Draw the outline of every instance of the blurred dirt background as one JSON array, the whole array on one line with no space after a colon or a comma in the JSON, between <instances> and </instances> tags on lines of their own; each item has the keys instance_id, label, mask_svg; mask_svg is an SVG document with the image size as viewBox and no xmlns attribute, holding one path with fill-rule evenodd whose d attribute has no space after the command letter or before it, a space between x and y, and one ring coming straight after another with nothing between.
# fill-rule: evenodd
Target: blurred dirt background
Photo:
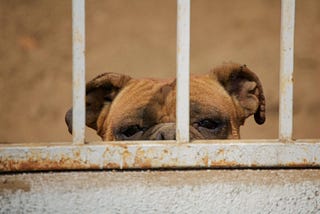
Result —
<instances>
[{"instance_id":1,"label":"blurred dirt background","mask_svg":"<svg viewBox=\"0 0 320 214\"><path fill-rule=\"evenodd\" d=\"M64 115L72 102L72 87L71 0L58 1L28 0L0 0L0 142L31 142L72 141L70 136L64 122ZM257 73L263 84L267 102L267 122L261 126L257 125L251 117L242 129L242 138L278 138L278 109L280 10L280 0L191 0L191 73L205 73L211 68L224 62L232 61L246 64ZM124 73L136 77L157 77L162 78L175 76L176 62L176 0L87 0L86 5L86 57L87 81L105 71ZM294 138L319 138L320 106L320 0L296 0L296 14L294 94ZM99 140L94 131L87 129L87 140Z\"/></svg>"}]
</instances>

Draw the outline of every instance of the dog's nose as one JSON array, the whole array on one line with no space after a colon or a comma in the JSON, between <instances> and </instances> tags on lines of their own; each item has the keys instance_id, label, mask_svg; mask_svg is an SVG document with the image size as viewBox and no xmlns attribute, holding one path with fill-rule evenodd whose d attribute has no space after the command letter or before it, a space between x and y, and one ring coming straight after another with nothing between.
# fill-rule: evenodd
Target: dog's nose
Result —
<instances>
[{"instance_id":1,"label":"dog's nose","mask_svg":"<svg viewBox=\"0 0 320 214\"><path fill-rule=\"evenodd\" d=\"M156 134L156 140L175 140L176 138L175 131L174 129L174 133L171 129L170 131L161 131Z\"/></svg>"},{"instance_id":2,"label":"dog's nose","mask_svg":"<svg viewBox=\"0 0 320 214\"><path fill-rule=\"evenodd\" d=\"M151 136L151 140L175 140L176 138L176 131L175 124L173 123L168 123L164 124L159 124L156 131Z\"/></svg>"}]
</instances>

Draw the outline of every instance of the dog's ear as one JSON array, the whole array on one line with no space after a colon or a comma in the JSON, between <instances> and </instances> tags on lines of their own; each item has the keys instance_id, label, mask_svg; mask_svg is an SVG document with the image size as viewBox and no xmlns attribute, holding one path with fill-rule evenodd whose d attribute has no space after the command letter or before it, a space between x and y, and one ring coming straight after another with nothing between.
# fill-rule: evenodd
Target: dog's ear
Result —
<instances>
[{"instance_id":1,"label":"dog's ear","mask_svg":"<svg viewBox=\"0 0 320 214\"><path fill-rule=\"evenodd\" d=\"M124 75L113 73L105 73L98 76L86 84L86 125L91 128L97 130L97 120L102 110L108 112L111 104L114 99L122 88L128 83L131 77ZM68 127L69 132L72 133L72 108L65 114L65 120Z\"/></svg>"},{"instance_id":2,"label":"dog's ear","mask_svg":"<svg viewBox=\"0 0 320 214\"><path fill-rule=\"evenodd\" d=\"M214 69L210 72L211 77L217 79L220 83L226 90L236 101L242 109L242 117L243 121L248 117L253 114L255 119L256 123L261 124L265 123L265 98L263 93L263 89L261 83L256 74L249 70L247 66L234 63L228 63Z\"/></svg>"}]
</instances>

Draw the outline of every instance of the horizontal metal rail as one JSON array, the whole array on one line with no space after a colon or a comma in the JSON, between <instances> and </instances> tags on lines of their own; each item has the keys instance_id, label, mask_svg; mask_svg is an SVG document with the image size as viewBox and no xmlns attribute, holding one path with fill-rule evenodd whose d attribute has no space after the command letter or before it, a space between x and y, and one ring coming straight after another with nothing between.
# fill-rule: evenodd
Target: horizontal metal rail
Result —
<instances>
[{"instance_id":1,"label":"horizontal metal rail","mask_svg":"<svg viewBox=\"0 0 320 214\"><path fill-rule=\"evenodd\" d=\"M289 144L274 140L228 140L226 141L197 141L190 143L176 143L172 141L162 143L149 141L127 142L108 143L98 142L85 145L68 145L64 144L52 145L20 145L0 146L0 172L25 171L50 170L91 169L148 169L175 168L235 168L283 168L288 167L292 168L301 167L320 167L320 140L301 140L293 141Z\"/></svg>"}]
</instances>

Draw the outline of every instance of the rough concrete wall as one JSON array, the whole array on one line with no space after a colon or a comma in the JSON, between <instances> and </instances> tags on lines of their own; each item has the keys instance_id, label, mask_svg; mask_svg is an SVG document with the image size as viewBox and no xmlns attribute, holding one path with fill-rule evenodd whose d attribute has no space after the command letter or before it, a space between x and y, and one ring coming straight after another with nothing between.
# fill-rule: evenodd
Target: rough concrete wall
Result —
<instances>
[{"instance_id":1,"label":"rough concrete wall","mask_svg":"<svg viewBox=\"0 0 320 214\"><path fill-rule=\"evenodd\" d=\"M320 170L202 170L198 171L134 171L114 172L110 171L88 172L33 173L0 175L0 213L320 213Z\"/></svg>"}]
</instances>

